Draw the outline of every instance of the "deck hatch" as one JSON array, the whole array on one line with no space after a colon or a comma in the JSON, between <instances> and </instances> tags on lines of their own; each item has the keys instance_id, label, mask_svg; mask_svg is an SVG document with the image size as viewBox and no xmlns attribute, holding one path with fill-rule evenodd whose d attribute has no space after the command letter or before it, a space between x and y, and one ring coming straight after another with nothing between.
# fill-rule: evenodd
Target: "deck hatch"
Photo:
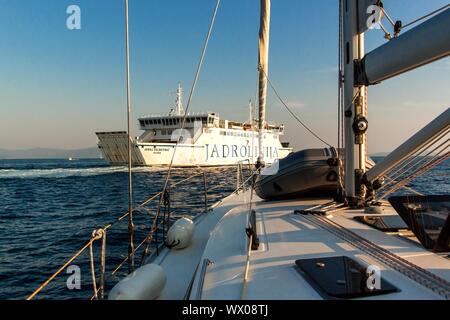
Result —
<instances>
[{"instance_id":1,"label":"deck hatch","mask_svg":"<svg viewBox=\"0 0 450 320\"><path fill-rule=\"evenodd\" d=\"M379 295L391 293L399 291L399 290L381 277L378 283L380 284L379 288L370 289L368 283L368 273L366 267L351 258L344 256L338 256L334 257L304 259L296 260L295 263L301 273L310 284L318 290L321 294L327 298L336 299L342 299L355 298ZM374 283L369 280L369 284Z\"/></svg>"}]
</instances>

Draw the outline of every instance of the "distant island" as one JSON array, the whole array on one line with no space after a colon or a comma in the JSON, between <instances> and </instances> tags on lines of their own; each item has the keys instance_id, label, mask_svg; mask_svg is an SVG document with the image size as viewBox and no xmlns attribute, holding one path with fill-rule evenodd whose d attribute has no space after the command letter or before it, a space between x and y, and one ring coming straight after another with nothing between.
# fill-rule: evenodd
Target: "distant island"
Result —
<instances>
[{"instance_id":1,"label":"distant island","mask_svg":"<svg viewBox=\"0 0 450 320\"><path fill-rule=\"evenodd\" d=\"M101 153L97 147L87 148L70 150L62 149L42 148L20 149L16 150L0 149L0 159L67 159L71 158L76 159L99 158L101 157Z\"/></svg>"}]
</instances>

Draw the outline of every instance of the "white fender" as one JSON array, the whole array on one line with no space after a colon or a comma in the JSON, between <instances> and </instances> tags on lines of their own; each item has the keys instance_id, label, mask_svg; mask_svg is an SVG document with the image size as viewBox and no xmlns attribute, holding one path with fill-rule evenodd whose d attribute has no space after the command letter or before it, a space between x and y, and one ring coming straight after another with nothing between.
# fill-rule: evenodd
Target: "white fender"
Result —
<instances>
[{"instance_id":1,"label":"white fender","mask_svg":"<svg viewBox=\"0 0 450 320\"><path fill-rule=\"evenodd\" d=\"M167 238L166 243L169 246L173 246L174 249L182 249L188 247L191 243L192 239L195 229L195 225L193 221L187 217L183 217L176 221L169 230L167 234Z\"/></svg>"},{"instance_id":2,"label":"white fender","mask_svg":"<svg viewBox=\"0 0 450 320\"><path fill-rule=\"evenodd\" d=\"M148 264L139 268L115 285L109 294L108 299L111 300L154 300L160 295L166 283L166 275L164 270L161 266L154 264Z\"/></svg>"}]
</instances>

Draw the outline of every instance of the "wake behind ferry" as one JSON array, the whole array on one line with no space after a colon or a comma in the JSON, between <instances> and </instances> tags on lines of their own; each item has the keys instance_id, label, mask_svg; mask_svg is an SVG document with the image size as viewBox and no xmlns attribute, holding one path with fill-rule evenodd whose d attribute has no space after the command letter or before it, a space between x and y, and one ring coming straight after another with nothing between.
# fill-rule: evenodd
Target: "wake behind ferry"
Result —
<instances>
[{"instance_id":1,"label":"wake behind ferry","mask_svg":"<svg viewBox=\"0 0 450 320\"><path fill-rule=\"evenodd\" d=\"M202 166L223 166L243 163L256 164L259 154L257 120L253 119L252 107L250 102L250 120L246 122L232 121L221 119L217 113L209 112L186 114L182 102L183 89L179 83L176 93L175 107L166 115L152 115L139 117L139 128L144 132L132 141L132 159L133 165L144 166L167 166L173 161L173 166L183 167ZM111 165L127 165L127 143L128 136L126 131L118 131L114 132L96 132L99 141L98 146L105 160ZM265 129L262 133L264 161L269 164L277 160L285 157L292 152L288 142L281 142L280 137L284 135L284 125L266 123ZM179 129L184 117L186 116L184 128Z\"/></svg>"}]
</instances>

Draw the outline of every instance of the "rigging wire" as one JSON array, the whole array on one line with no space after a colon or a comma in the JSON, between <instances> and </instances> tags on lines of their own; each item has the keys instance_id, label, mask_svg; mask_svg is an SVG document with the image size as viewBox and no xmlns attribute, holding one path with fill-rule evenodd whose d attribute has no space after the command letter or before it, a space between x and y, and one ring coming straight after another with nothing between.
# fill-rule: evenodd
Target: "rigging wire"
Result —
<instances>
[{"instance_id":1,"label":"rigging wire","mask_svg":"<svg viewBox=\"0 0 450 320\"><path fill-rule=\"evenodd\" d=\"M395 181L405 175L414 168L418 167L422 163L426 160L426 158L439 150L443 145L449 143L450 139L448 139L440 144L424 155L421 155L434 146L440 139L436 139L433 143L430 144L423 150L402 162L398 165L398 169L395 170L395 167L384 176L390 175L388 176ZM386 183L382 188L386 187L387 185Z\"/></svg>"},{"instance_id":2,"label":"rigging wire","mask_svg":"<svg viewBox=\"0 0 450 320\"><path fill-rule=\"evenodd\" d=\"M339 180L338 191L345 195L345 188L343 180L344 172L343 165L344 167L343 158L341 152L344 146L344 112L343 103L344 105L343 96L343 81L344 77L343 66L343 14L344 16L343 7L344 9L343 0L339 0L339 7L338 30L338 106L337 114L338 112L337 135L337 150L336 150L338 162L338 178Z\"/></svg>"},{"instance_id":3,"label":"rigging wire","mask_svg":"<svg viewBox=\"0 0 450 320\"><path fill-rule=\"evenodd\" d=\"M133 211L133 200L132 177L132 165L131 142L131 122L130 118L131 110L131 88L130 84L129 47L129 1L125 0L126 45L126 79L127 101L127 146L128 168L129 207L129 242L128 246L129 264L129 273L134 272L134 234Z\"/></svg>"},{"instance_id":4,"label":"rigging wire","mask_svg":"<svg viewBox=\"0 0 450 320\"><path fill-rule=\"evenodd\" d=\"M181 131L184 128L186 119L188 112L197 83L204 59L214 25L220 3L220 0L216 0L216 4L211 20L208 32L205 41L199 62L196 71L190 92L186 108L180 127ZM161 205L163 201L163 197L161 195L159 202L156 216L152 224L149 234L145 239L146 243L141 260L141 266L145 261L145 259L148 253L148 247L152 239L153 233L156 227L156 222L160 212ZM166 191L170 177L176 152L177 151L177 147L182 138L180 134L180 136L176 142L165 180L163 189L162 194Z\"/></svg>"},{"instance_id":5,"label":"rigging wire","mask_svg":"<svg viewBox=\"0 0 450 320\"><path fill-rule=\"evenodd\" d=\"M422 16L410 22L403 25L402 26L401 21L397 21L401 23L397 24L391 17L383 6L380 6L380 8L383 13L386 17L390 24L394 27L395 31L394 37L397 37L400 32L404 29L409 27L425 19L443 11L449 8L450 8L450 4L447 4L442 7ZM391 39L391 35L390 34L384 26L380 23L380 26L385 34L385 39L386 37L389 41Z\"/></svg>"},{"instance_id":6,"label":"rigging wire","mask_svg":"<svg viewBox=\"0 0 450 320\"><path fill-rule=\"evenodd\" d=\"M417 169L404 179L403 179L396 184L390 189L385 191L383 194L379 196L379 199L382 199L406 185L410 182L439 164L450 158L450 151L449 151L442 155L440 154L444 151L441 151L429 161L422 166Z\"/></svg>"},{"instance_id":7,"label":"rigging wire","mask_svg":"<svg viewBox=\"0 0 450 320\"><path fill-rule=\"evenodd\" d=\"M403 29L408 27L416 23L433 15L445 10L445 9L450 8L450 4L448 4L438 9L431 12L430 13L418 18L402 26L401 29Z\"/></svg>"},{"instance_id":8,"label":"rigging wire","mask_svg":"<svg viewBox=\"0 0 450 320\"><path fill-rule=\"evenodd\" d=\"M278 99L291 115L312 135L319 140L325 144L330 147L334 147L332 145L327 142L323 139L305 124L289 107L284 101L279 94L272 83L270 79L267 75L263 69L263 73L264 73L266 77L270 87L271 87L275 94Z\"/></svg>"},{"instance_id":9,"label":"rigging wire","mask_svg":"<svg viewBox=\"0 0 450 320\"><path fill-rule=\"evenodd\" d=\"M382 12L383 12L387 19L393 27L395 27L395 23L393 19L390 16L383 6L380 7L380 8Z\"/></svg>"},{"instance_id":10,"label":"rigging wire","mask_svg":"<svg viewBox=\"0 0 450 320\"><path fill-rule=\"evenodd\" d=\"M449 139L448 139L430 151L420 159L411 165L406 168L403 172L401 172L396 176L390 176L390 178L394 180L394 182L400 178L400 182L408 178L407 174L412 171L414 172L417 170L419 170L429 163L423 164L427 159L428 157L432 156L433 153L437 152L437 155L441 154L444 151L448 148L449 148ZM381 189L385 188L389 186L389 183L384 185ZM445 145L444 149L441 149L443 145ZM440 149L442 150L438 151Z\"/></svg>"},{"instance_id":11,"label":"rigging wire","mask_svg":"<svg viewBox=\"0 0 450 320\"><path fill-rule=\"evenodd\" d=\"M341 111L342 81L342 6L342 0L339 0L339 11L338 34L338 111L337 138L337 142L338 150L340 150L341 146ZM339 151L338 153L338 159L339 157Z\"/></svg>"}]
</instances>

